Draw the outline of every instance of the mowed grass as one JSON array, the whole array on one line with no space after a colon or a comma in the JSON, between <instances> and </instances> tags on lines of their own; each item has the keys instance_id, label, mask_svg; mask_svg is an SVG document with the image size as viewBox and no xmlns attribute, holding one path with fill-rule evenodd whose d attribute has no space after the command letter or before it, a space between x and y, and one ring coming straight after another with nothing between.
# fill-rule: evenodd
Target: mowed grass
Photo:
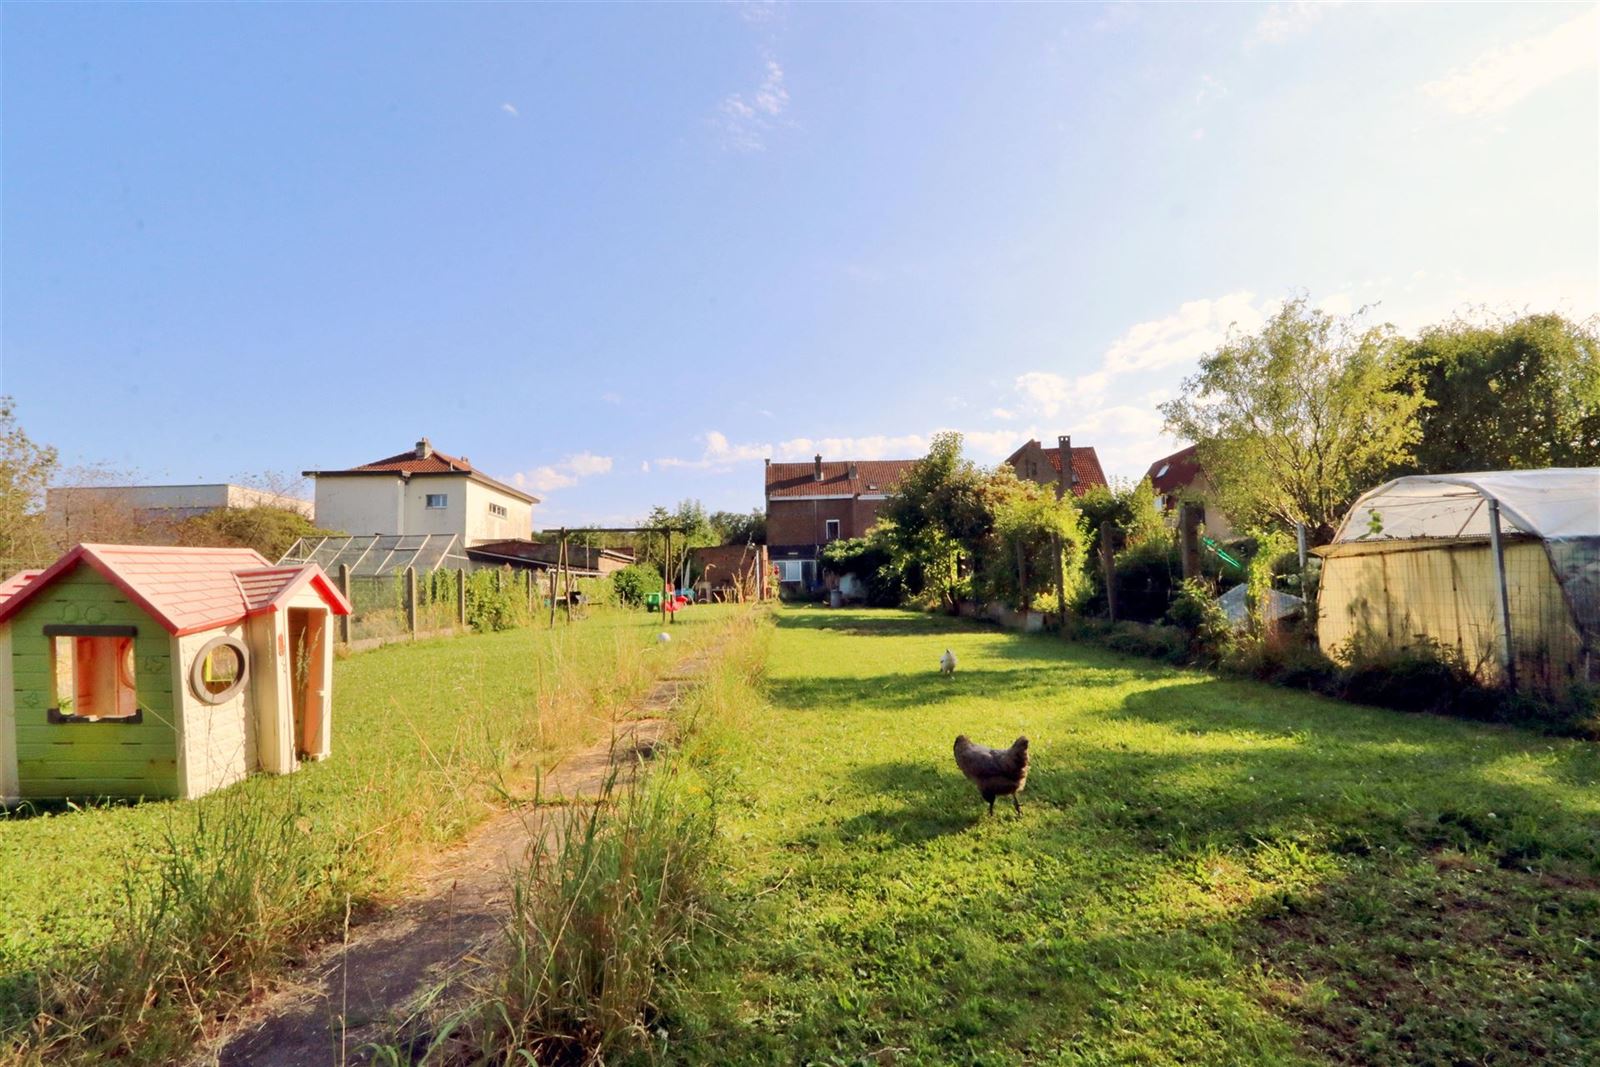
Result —
<instances>
[{"instance_id":1,"label":"mowed grass","mask_svg":"<svg viewBox=\"0 0 1600 1067\"><path fill-rule=\"evenodd\" d=\"M655 643L661 619L641 613L600 612L578 623L389 646L335 662L332 757L285 777L257 776L197 801L106 804L0 813L0 1028L26 1010L34 970L95 949L125 920L129 895L145 887L154 856L193 839L201 818L216 823L243 803L280 817L289 812L314 853L305 861L329 887L318 898L340 904L347 892L356 906L400 889L417 856L457 837L509 796L529 794L529 780L564 752L594 740L614 714L674 662L717 637L733 609L698 607L682 614L668 646Z\"/></svg>"},{"instance_id":2,"label":"mowed grass","mask_svg":"<svg viewBox=\"0 0 1600 1067\"><path fill-rule=\"evenodd\" d=\"M1115 1063L1594 1063L1600 1050L1600 747L1504 729L1364 708L1290 691L1155 666L1048 637L1023 637L911 613L790 608L779 613L766 684L768 703L723 744L719 817L731 854L733 916L677 1014L671 1060L696 1063L1110 1064ZM1033 759L1021 817L999 807L992 818L952 762L951 743L958 732L999 747L1026 733ZM961 660L954 679L936 673L946 646Z\"/></svg>"}]
</instances>

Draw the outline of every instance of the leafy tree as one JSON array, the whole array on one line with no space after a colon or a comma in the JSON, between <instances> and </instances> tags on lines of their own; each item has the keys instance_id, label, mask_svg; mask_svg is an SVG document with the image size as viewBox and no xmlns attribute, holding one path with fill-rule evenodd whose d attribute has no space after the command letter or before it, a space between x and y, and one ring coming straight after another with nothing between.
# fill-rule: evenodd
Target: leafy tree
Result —
<instances>
[{"instance_id":1,"label":"leafy tree","mask_svg":"<svg viewBox=\"0 0 1600 1067\"><path fill-rule=\"evenodd\" d=\"M766 539L766 516L762 509L754 509L747 513L720 511L711 513L708 517L708 523L722 545L764 544Z\"/></svg>"},{"instance_id":2,"label":"leafy tree","mask_svg":"<svg viewBox=\"0 0 1600 1067\"><path fill-rule=\"evenodd\" d=\"M208 547L242 547L254 549L269 561L279 560L299 538L343 536L335 532L322 530L302 514L292 509L266 505L244 508L220 508L186 520L176 526L175 537L178 544Z\"/></svg>"},{"instance_id":3,"label":"leafy tree","mask_svg":"<svg viewBox=\"0 0 1600 1067\"><path fill-rule=\"evenodd\" d=\"M1002 465L986 478L981 490L983 501L992 516L993 538L982 551L985 592L1027 611L1041 594L1048 602L1057 599L1056 575L1058 568L1070 602L1078 591L1086 539L1081 517L1072 496L1058 498L1053 487L1019 479L1009 466Z\"/></svg>"},{"instance_id":4,"label":"leafy tree","mask_svg":"<svg viewBox=\"0 0 1600 1067\"><path fill-rule=\"evenodd\" d=\"M1217 485L1218 504L1239 524L1307 524L1318 544L1330 540L1334 526L1355 496L1410 459L1420 435L1418 412L1424 400L1390 326L1360 328L1360 314L1338 319L1310 306L1305 296L1285 302L1257 335L1230 334L1224 345L1202 359L1199 372L1184 381L1181 397L1161 406L1169 430L1197 443L1200 462Z\"/></svg>"},{"instance_id":5,"label":"leafy tree","mask_svg":"<svg viewBox=\"0 0 1600 1067\"><path fill-rule=\"evenodd\" d=\"M0 566L5 572L44 564L52 554L41 511L45 491L57 468L59 456L56 448L35 443L16 421L14 400L8 396L0 396Z\"/></svg>"},{"instance_id":6,"label":"leafy tree","mask_svg":"<svg viewBox=\"0 0 1600 1067\"><path fill-rule=\"evenodd\" d=\"M1426 330L1407 346L1406 357L1429 402L1420 414L1421 435L1411 460L1399 466L1398 473L1430 473L1600 465L1600 320L1593 318L1575 323L1557 314L1537 314L1486 325L1459 320Z\"/></svg>"},{"instance_id":7,"label":"leafy tree","mask_svg":"<svg viewBox=\"0 0 1600 1067\"><path fill-rule=\"evenodd\" d=\"M932 590L952 610L961 598L977 548L992 531L993 519L982 498L983 476L974 464L962 457L962 435L946 431L935 436L927 456L911 467L888 497L880 513L884 521L883 538L902 567L915 567L921 573L925 588ZM963 556L967 562L967 572L962 571Z\"/></svg>"}]
</instances>

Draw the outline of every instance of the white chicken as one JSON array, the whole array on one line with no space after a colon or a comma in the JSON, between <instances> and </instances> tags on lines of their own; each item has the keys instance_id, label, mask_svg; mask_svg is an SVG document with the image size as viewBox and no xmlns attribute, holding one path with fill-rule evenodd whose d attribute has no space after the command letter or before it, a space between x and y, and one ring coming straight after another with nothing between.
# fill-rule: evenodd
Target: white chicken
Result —
<instances>
[{"instance_id":1,"label":"white chicken","mask_svg":"<svg viewBox=\"0 0 1600 1067\"><path fill-rule=\"evenodd\" d=\"M953 675L956 669L957 661L952 651L947 648L940 660L940 674Z\"/></svg>"},{"instance_id":2,"label":"white chicken","mask_svg":"<svg viewBox=\"0 0 1600 1067\"><path fill-rule=\"evenodd\" d=\"M670 634L666 632L659 632L656 639L659 644L664 644L669 643L672 639Z\"/></svg>"}]
</instances>

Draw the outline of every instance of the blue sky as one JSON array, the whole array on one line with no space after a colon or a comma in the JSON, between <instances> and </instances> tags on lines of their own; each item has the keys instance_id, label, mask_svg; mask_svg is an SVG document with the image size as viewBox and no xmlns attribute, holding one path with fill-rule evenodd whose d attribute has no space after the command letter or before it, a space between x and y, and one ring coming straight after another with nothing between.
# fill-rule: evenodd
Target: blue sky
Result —
<instances>
[{"instance_id":1,"label":"blue sky","mask_svg":"<svg viewBox=\"0 0 1600 1067\"><path fill-rule=\"evenodd\" d=\"M404 449L420 436L542 496L538 524L621 521L687 496L719 509L759 506L762 458L916 456L939 428L965 431L973 458L993 463L1031 436L1096 446L1110 474L1136 475L1169 448L1155 409L1233 322L1249 329L1272 304L1300 290L1334 311L1376 303L1375 316L1409 329L1473 306L1593 314L1600 306L1599 8L1594 5L925 6L705 4L633 6L6 6L2 8L0 390L16 396L23 425L74 463L105 463L148 481L192 481L350 465Z\"/></svg>"}]
</instances>

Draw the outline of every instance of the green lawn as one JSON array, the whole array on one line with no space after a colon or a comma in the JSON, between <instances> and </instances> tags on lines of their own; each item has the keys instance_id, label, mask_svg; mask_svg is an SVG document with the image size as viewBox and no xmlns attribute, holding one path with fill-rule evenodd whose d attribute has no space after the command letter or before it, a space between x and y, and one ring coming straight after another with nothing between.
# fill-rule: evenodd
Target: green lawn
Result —
<instances>
[{"instance_id":1,"label":"green lawn","mask_svg":"<svg viewBox=\"0 0 1600 1067\"><path fill-rule=\"evenodd\" d=\"M1094 649L908 613L791 608L779 612L762 709L720 742L720 817L731 851L730 927L679 1012L674 1060L704 1063L1600 1063L1600 747L1510 730L1362 708L1287 690L1151 665ZM1027 733L1034 760L1021 814L989 814L954 766L950 746L959 731L997 747ZM947 645L961 660L954 679L939 677L936 660Z\"/></svg>"},{"instance_id":2,"label":"green lawn","mask_svg":"<svg viewBox=\"0 0 1600 1067\"><path fill-rule=\"evenodd\" d=\"M36 967L61 954L91 948L106 937L120 913L128 886L139 889L146 861L168 838L191 839L196 820L242 798L257 806L297 805L300 826L319 846L320 874L367 897L390 890L416 852L454 838L486 814L506 783L524 787L534 765L592 738L617 707L678 658L717 634L733 609L698 607L681 614L670 645L656 645L660 619L640 613L601 612L569 629L535 628L391 646L335 662L332 758L285 777L258 776L196 802L159 802L0 814L0 1021Z\"/></svg>"}]
</instances>

